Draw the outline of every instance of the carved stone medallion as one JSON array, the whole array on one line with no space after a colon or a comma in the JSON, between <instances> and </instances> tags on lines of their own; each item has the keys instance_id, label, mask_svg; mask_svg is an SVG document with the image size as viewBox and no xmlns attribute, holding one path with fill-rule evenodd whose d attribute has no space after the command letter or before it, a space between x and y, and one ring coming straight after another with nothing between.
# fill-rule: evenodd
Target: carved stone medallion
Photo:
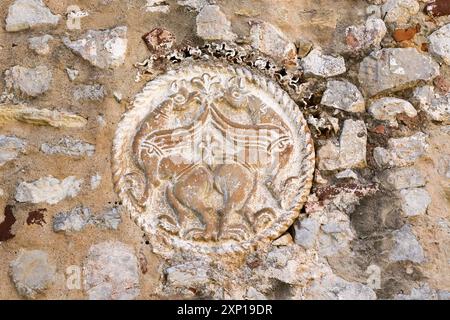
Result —
<instances>
[{"instance_id":1,"label":"carved stone medallion","mask_svg":"<svg viewBox=\"0 0 450 320\"><path fill-rule=\"evenodd\" d=\"M246 250L260 242L273 240L286 231L296 218L310 191L314 167L314 152L310 134L305 121L297 105L276 83L243 67L222 64L218 62L190 62L182 64L149 82L135 99L130 110L124 114L116 132L113 153L113 165L115 188L130 214L154 244L202 253L228 253Z\"/></svg>"}]
</instances>

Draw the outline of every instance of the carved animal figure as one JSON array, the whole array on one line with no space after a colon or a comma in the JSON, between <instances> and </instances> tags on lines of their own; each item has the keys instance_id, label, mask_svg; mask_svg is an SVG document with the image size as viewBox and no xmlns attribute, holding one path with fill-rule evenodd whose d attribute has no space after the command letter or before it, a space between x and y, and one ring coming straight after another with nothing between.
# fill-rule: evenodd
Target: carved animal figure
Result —
<instances>
[{"instance_id":1,"label":"carved animal figure","mask_svg":"<svg viewBox=\"0 0 450 320\"><path fill-rule=\"evenodd\" d=\"M288 163L292 148L289 134L284 128L269 124L253 125L244 125L232 122L221 114L214 103L207 103L198 119L188 126L167 130L155 130L155 116L144 122L135 137L133 148L137 165L143 172L146 180L144 191L140 199L136 199L139 205L144 206L153 187L159 186L162 180L170 181L166 190L167 200L177 214L178 225L182 226L188 214L192 211L204 225L204 229L190 229L183 235L188 238L200 239L205 241L241 237L242 219L251 224L253 220L252 213L245 207L256 186L257 177L265 171L272 173ZM219 210L213 200L214 193L219 193L224 203ZM195 103L196 95L192 93L183 103L185 107L190 103ZM164 117L164 112L156 113L156 117Z\"/></svg>"}]
</instances>

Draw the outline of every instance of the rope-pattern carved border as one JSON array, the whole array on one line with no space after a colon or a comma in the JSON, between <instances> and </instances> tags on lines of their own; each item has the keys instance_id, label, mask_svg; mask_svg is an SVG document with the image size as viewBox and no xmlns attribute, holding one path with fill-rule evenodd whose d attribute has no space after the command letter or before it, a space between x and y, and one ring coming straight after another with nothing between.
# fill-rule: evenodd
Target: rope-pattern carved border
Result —
<instances>
[{"instance_id":1,"label":"rope-pattern carved border","mask_svg":"<svg viewBox=\"0 0 450 320\"><path fill-rule=\"evenodd\" d=\"M143 119L142 109L149 105L153 92L163 85L179 79L179 74L187 71L191 73L224 73L245 78L249 82L271 94L289 118L298 129L296 133L300 141L301 165L298 176L301 186L295 200L286 213L278 217L270 226L250 240L242 243L224 244L213 245L209 244L193 243L187 240L171 241L174 247L183 250L195 250L199 253L229 254L246 251L255 246L260 242L274 240L287 230L293 223L298 216L301 209L306 201L311 189L315 162L314 148L310 132L306 122L299 108L287 93L275 82L257 74L253 74L250 70L241 66L225 65L215 61L206 62L198 61L194 64L187 62L176 65L165 73L157 77L146 85L141 93L137 95L132 103L132 109L124 113L117 129L113 144L113 180L115 189L136 224L141 227L147 235L152 236L152 232L146 223L144 217L136 210L125 189L125 176L127 168L131 165L128 147L135 134L130 132L130 128L137 128ZM146 110L145 115L153 111Z\"/></svg>"}]
</instances>

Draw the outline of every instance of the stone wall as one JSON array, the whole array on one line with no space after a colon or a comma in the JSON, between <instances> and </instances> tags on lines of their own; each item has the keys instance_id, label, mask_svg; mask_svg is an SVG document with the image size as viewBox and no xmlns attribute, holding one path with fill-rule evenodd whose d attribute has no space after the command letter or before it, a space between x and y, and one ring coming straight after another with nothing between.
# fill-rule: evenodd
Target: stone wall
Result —
<instances>
[{"instance_id":1,"label":"stone wall","mask_svg":"<svg viewBox=\"0 0 450 320\"><path fill-rule=\"evenodd\" d=\"M93 1L3 0L0 6L0 229L0 299L83 299L240 298L251 299L449 299L450 286L450 130L450 16L448 1L388 0L317 0L260 1L190 0L99 0ZM113 140L119 121L147 82L164 73L170 62L162 57L187 57L185 47L192 48L216 41L264 56L284 71L273 77L289 92L306 119L314 141L316 165L311 193L297 220L282 236L248 254L220 258L175 251L169 257L155 254L155 246L132 219L115 191L111 166ZM289 86L285 81L291 74L300 75L299 85Z\"/></svg>"}]
</instances>

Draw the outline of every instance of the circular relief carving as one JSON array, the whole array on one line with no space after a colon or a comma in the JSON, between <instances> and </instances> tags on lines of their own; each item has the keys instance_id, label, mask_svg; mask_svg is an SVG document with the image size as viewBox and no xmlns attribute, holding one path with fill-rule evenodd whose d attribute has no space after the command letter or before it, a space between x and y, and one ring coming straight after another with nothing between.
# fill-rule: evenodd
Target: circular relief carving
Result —
<instances>
[{"instance_id":1,"label":"circular relief carving","mask_svg":"<svg viewBox=\"0 0 450 320\"><path fill-rule=\"evenodd\" d=\"M245 250L262 241L275 239L285 232L297 217L310 191L314 167L314 152L310 134L305 121L298 107L285 91L272 81L243 67L211 62L184 63L149 82L135 99L130 110L124 114L115 135L113 154L113 167L115 188L124 204L136 222L155 244L204 253L228 253Z\"/></svg>"}]
</instances>

